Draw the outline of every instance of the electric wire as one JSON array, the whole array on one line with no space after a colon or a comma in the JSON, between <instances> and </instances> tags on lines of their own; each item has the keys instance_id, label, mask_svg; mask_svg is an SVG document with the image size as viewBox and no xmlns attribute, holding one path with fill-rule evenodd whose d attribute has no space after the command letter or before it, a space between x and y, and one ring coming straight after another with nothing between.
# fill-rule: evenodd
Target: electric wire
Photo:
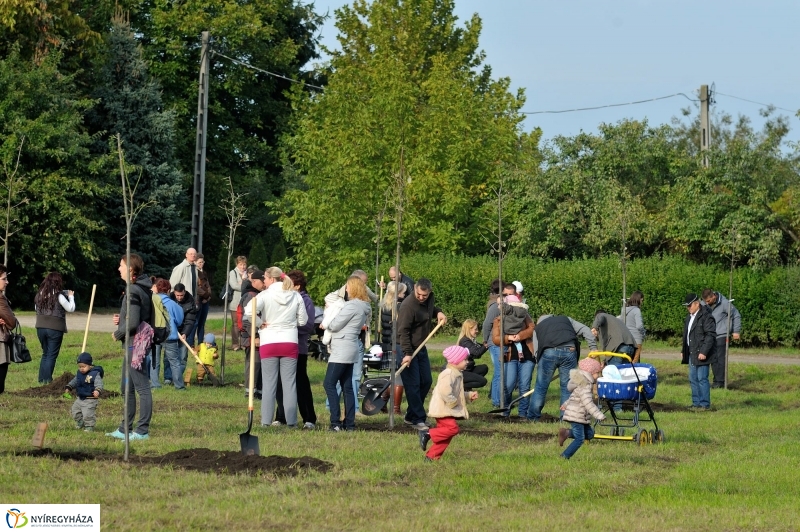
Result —
<instances>
[{"instance_id":1,"label":"electric wire","mask_svg":"<svg viewBox=\"0 0 800 532\"><path fill-rule=\"evenodd\" d=\"M286 80L295 83L302 84L307 87L319 90L324 90L323 87L316 86L302 81L297 80L275 73L254 66L242 61L230 57L216 50L212 52L214 55L218 55L235 63L240 65L263 73L268 75Z\"/></svg>"},{"instance_id":2,"label":"electric wire","mask_svg":"<svg viewBox=\"0 0 800 532\"><path fill-rule=\"evenodd\" d=\"M785 111L793 113L797 113L797 110L792 110L772 105L773 104L767 104L735 96L719 92L720 91L715 91L715 94L718 95L724 96L743 101L763 106L764 107L773 107L776 109Z\"/></svg>"},{"instance_id":3,"label":"electric wire","mask_svg":"<svg viewBox=\"0 0 800 532\"><path fill-rule=\"evenodd\" d=\"M556 114L592 110L614 107L633 105L645 103L672 98L678 96L682 96L688 100L694 102L699 102L700 100L691 98L683 93L676 93L671 95L624 103L613 104L591 107L552 111L552 110L545 111L521 112L519 113L531 115L536 114Z\"/></svg>"}]
</instances>

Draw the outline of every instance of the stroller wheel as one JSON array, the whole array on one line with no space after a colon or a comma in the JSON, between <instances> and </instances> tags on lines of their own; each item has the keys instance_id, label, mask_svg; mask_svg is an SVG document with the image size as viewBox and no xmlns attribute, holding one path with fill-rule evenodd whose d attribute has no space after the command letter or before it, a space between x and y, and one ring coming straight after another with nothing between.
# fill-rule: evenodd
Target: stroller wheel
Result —
<instances>
[{"instance_id":1,"label":"stroller wheel","mask_svg":"<svg viewBox=\"0 0 800 532\"><path fill-rule=\"evenodd\" d=\"M634 437L634 441L640 446L647 446L649 439L649 435L647 431L641 428Z\"/></svg>"},{"instance_id":2,"label":"stroller wheel","mask_svg":"<svg viewBox=\"0 0 800 532\"><path fill-rule=\"evenodd\" d=\"M656 443L658 441L656 438L656 434L654 430L650 430L648 434L649 438L649 443L652 444Z\"/></svg>"},{"instance_id":3,"label":"stroller wheel","mask_svg":"<svg viewBox=\"0 0 800 532\"><path fill-rule=\"evenodd\" d=\"M664 431L660 429L656 432L656 441L659 443L665 443L665 438Z\"/></svg>"}]
</instances>

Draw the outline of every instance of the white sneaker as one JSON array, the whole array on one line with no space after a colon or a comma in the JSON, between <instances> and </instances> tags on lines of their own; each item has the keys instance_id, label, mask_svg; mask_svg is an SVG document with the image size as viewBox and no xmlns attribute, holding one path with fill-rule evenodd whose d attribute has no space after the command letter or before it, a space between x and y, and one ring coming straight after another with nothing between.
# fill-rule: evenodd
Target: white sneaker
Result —
<instances>
[{"instance_id":1,"label":"white sneaker","mask_svg":"<svg viewBox=\"0 0 800 532\"><path fill-rule=\"evenodd\" d=\"M308 430L314 430L315 428L315 424L310 422L305 422L303 426L303 429Z\"/></svg>"},{"instance_id":2,"label":"white sneaker","mask_svg":"<svg viewBox=\"0 0 800 532\"><path fill-rule=\"evenodd\" d=\"M279 427L283 425L282 423L276 420L271 423L271 426L275 427Z\"/></svg>"}]
</instances>

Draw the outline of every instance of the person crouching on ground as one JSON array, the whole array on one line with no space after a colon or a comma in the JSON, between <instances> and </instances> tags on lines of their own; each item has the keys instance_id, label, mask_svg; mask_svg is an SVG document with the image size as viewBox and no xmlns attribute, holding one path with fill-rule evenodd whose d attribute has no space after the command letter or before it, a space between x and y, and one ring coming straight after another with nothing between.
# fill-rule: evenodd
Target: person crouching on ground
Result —
<instances>
[{"instance_id":1,"label":"person crouching on ground","mask_svg":"<svg viewBox=\"0 0 800 532\"><path fill-rule=\"evenodd\" d=\"M559 445L563 446L564 441L571 436L574 440L560 456L565 459L570 459L583 444L585 440L591 440L594 436L594 431L591 425L592 416L601 422L606 418L593 402L592 388L594 383L601 373L601 365L595 358L585 358L579 362L577 369L570 370L568 388L571 393L570 398L560 407L563 412L563 420L571 422L571 430L564 428L559 429Z\"/></svg>"},{"instance_id":2,"label":"person crouching on ground","mask_svg":"<svg viewBox=\"0 0 800 532\"><path fill-rule=\"evenodd\" d=\"M71 409L72 416L76 423L76 429L82 429L87 432L93 432L96 422L96 410L100 393L103 389L103 380L104 372L102 366L93 366L93 361L90 353L82 352L77 359L79 370L75 377L67 384L65 396L74 389L77 397Z\"/></svg>"},{"instance_id":3,"label":"person crouching on ground","mask_svg":"<svg viewBox=\"0 0 800 532\"><path fill-rule=\"evenodd\" d=\"M202 384L206 374L206 367L211 375L216 377L216 373L214 369L214 361L219 357L217 345L215 339L215 335L211 333L206 333L204 339L198 350L197 355L200 361L196 363L197 375L197 384ZM189 367L186 371L184 378L185 385L188 387L191 379L191 368Z\"/></svg>"},{"instance_id":4,"label":"person crouching on ground","mask_svg":"<svg viewBox=\"0 0 800 532\"><path fill-rule=\"evenodd\" d=\"M444 453L451 441L459 432L456 419L469 419L464 389L463 373L468 363L469 349L459 346L450 346L444 350L443 354L448 363L446 369L440 373L430 402L428 415L437 420L435 428L419 431L419 438L421 449L425 452L429 441L434 441L431 449L427 451L425 461L439 460ZM478 397L478 392L470 391L468 397L469 401L475 401Z\"/></svg>"}]
</instances>

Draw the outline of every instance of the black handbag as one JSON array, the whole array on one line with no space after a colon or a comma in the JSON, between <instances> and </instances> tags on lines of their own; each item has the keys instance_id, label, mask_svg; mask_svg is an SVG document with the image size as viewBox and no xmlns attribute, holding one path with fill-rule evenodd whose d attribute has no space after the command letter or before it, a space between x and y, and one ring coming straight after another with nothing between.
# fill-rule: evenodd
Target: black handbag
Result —
<instances>
[{"instance_id":1,"label":"black handbag","mask_svg":"<svg viewBox=\"0 0 800 532\"><path fill-rule=\"evenodd\" d=\"M9 329L7 342L10 357L12 362L17 363L23 363L30 362L32 359L31 355L26 343L26 339L21 332L21 330L18 322L14 330Z\"/></svg>"}]
</instances>

